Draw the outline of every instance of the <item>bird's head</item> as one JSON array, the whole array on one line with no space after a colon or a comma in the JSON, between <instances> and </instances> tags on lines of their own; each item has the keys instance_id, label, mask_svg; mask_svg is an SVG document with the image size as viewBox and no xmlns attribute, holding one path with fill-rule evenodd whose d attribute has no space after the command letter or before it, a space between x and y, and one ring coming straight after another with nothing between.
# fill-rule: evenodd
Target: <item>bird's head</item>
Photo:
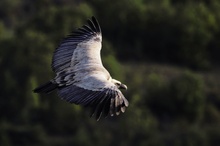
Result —
<instances>
[{"instance_id":1,"label":"bird's head","mask_svg":"<svg viewBox=\"0 0 220 146\"><path fill-rule=\"evenodd\" d=\"M113 79L111 80L113 84L114 83L118 88L119 89L126 89L127 91L127 86L126 85L121 83L120 81Z\"/></svg>"}]
</instances>

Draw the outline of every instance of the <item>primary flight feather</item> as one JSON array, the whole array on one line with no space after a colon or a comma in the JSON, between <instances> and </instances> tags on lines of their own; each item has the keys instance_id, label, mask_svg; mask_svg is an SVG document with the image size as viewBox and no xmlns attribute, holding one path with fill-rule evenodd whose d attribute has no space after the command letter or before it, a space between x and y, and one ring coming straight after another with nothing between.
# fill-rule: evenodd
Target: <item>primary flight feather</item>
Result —
<instances>
[{"instance_id":1,"label":"primary flight feather","mask_svg":"<svg viewBox=\"0 0 220 146\"><path fill-rule=\"evenodd\" d=\"M112 78L107 70L103 66L100 54L102 38L101 29L99 24L95 17L93 17L87 21L88 24L83 26L75 31L74 31L60 43L59 47L55 51L53 55L52 62L52 70L56 73L56 77L48 82L34 89L34 93L49 93L56 89L57 89L59 97L64 100L68 102L82 105L88 107L92 107L92 117L95 113L98 121L102 115L105 116L111 115L111 116L120 114L120 112L125 112L125 109L129 104L127 100L119 89L127 89L127 86L116 80Z\"/></svg>"}]
</instances>

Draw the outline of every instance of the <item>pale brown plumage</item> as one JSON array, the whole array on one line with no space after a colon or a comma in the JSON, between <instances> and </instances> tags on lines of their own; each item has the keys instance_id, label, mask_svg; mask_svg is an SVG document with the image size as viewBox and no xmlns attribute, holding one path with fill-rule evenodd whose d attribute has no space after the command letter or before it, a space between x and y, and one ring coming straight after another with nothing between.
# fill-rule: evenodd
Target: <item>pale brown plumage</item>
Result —
<instances>
[{"instance_id":1,"label":"pale brown plumage","mask_svg":"<svg viewBox=\"0 0 220 146\"><path fill-rule=\"evenodd\" d=\"M109 73L104 67L102 63L100 55L102 38L101 29L98 22L95 17L92 17L91 20L88 20L88 24L83 26L64 39L54 53L52 61L52 70L56 73L56 77L45 84L35 89L34 88L34 92L41 93L49 93L56 89L58 90L58 95L64 100L68 102L82 105L88 107L92 107L92 115L96 114L96 119L99 120L102 115L106 116L111 114L111 116L120 114L120 112L125 112L125 108L128 107L128 102L119 89L122 88L127 90L127 86L116 80L111 77Z\"/></svg>"}]
</instances>

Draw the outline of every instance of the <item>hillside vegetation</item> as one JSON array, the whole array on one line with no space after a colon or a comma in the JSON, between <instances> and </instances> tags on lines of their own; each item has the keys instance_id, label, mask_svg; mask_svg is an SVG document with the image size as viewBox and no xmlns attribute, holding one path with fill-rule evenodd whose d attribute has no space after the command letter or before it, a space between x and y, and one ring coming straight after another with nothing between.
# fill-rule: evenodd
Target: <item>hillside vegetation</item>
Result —
<instances>
[{"instance_id":1,"label":"hillside vegetation","mask_svg":"<svg viewBox=\"0 0 220 146\"><path fill-rule=\"evenodd\" d=\"M117 0L40 0L34 1L0 0L0 111L0 145L5 146L68 146L72 145L89 146L135 146L218 146L220 142L220 64L220 1L212 0ZM103 40L102 56L104 65L110 72L113 77L128 85L128 90L123 92L131 103L125 113L117 117L109 117L98 122L93 118L89 118L89 111L79 106L70 104L61 100L55 93L47 95L34 94L32 90L39 85L53 78L54 74L50 68L52 53L61 40L73 30L84 24L93 15L98 19L102 28Z\"/></svg>"}]
</instances>

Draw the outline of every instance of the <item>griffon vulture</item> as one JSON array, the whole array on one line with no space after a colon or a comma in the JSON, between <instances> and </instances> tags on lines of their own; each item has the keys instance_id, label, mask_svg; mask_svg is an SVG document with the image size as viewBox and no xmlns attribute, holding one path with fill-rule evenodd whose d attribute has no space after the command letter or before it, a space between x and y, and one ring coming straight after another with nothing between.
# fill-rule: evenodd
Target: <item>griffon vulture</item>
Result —
<instances>
[{"instance_id":1,"label":"griffon vulture","mask_svg":"<svg viewBox=\"0 0 220 146\"><path fill-rule=\"evenodd\" d=\"M68 102L78 104L83 106L92 108L92 117L95 113L98 121L102 115L106 117L106 116L111 115L111 116L118 115L122 112L125 112L125 109L129 104L127 100L119 89L127 89L127 86L123 84L119 81L112 78L108 71L103 66L100 54L102 38L101 29L99 24L95 17L93 17L86 22L89 24L83 26L75 31L74 31L67 37L63 40L55 51L53 55L52 62L52 69L56 74L55 78L33 90L36 93L50 93L56 89L57 89L58 95L62 99Z\"/></svg>"}]
</instances>

